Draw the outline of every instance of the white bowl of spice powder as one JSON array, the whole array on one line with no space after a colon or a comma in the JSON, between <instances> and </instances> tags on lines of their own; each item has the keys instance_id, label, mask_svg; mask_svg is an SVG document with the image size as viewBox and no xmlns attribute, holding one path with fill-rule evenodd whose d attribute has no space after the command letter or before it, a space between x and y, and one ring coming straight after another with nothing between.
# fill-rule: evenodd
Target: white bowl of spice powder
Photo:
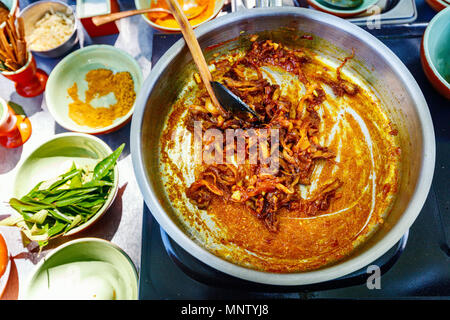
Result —
<instances>
[{"instance_id":1,"label":"white bowl of spice powder","mask_svg":"<svg viewBox=\"0 0 450 320\"><path fill-rule=\"evenodd\" d=\"M108 45L92 45L76 51L64 58L53 70L48 79L45 96L48 109L58 124L68 130L92 134L102 134L114 131L125 125L131 118L137 96L143 80L142 72L140 67L134 58L124 51Z\"/></svg>"}]
</instances>

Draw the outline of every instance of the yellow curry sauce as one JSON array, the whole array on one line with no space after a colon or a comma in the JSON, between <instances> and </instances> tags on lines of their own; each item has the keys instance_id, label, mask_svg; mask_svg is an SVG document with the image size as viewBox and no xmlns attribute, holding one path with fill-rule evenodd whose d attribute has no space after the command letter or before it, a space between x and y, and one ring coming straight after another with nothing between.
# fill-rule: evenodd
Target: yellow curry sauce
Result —
<instances>
[{"instance_id":1,"label":"yellow curry sauce","mask_svg":"<svg viewBox=\"0 0 450 320\"><path fill-rule=\"evenodd\" d=\"M212 111L204 86L195 82L188 84L173 107L161 139L161 170L167 194L178 215L179 222L196 241L218 256L237 264L260 270L275 272L296 272L316 269L337 261L351 253L355 247L365 241L382 223L394 201L399 179L400 151L396 129L392 125L380 102L365 84L345 70L346 58L338 68L323 57L306 49L292 50L266 40L254 45L250 51L218 57L210 62L213 78L232 87L234 82L229 80L230 70L237 67L243 73L232 89L238 94L242 93L243 81L266 81L266 93L270 84L274 89L270 99L279 101L277 114L301 125L304 118L298 114L308 112L318 117L316 135L309 140L324 156L315 160L310 177L289 185L265 190L255 202L262 200L270 193L277 192L277 199L284 197L285 202L272 210L270 224L254 204L239 200L232 191L228 194L205 184L198 187L207 195L207 204L203 206L199 198L188 194L201 177L213 176L205 173L206 164L198 164L186 154L187 147L177 133L184 128L189 127L192 114L201 110ZM261 53L257 67L248 65L251 50ZM320 204L316 201L325 188L335 181L334 188ZM211 111L207 115L215 120L222 116ZM277 181L290 181L282 171ZM248 190L252 191L267 180L260 180ZM289 106L296 106L297 115L289 114ZM243 93L241 97L249 104L254 101ZM279 148L294 149L295 142ZM241 180L228 190L238 190ZM219 186L218 177L208 180ZM243 61L247 63L247 70L242 69ZM294 195L289 194L291 185Z\"/></svg>"}]
</instances>

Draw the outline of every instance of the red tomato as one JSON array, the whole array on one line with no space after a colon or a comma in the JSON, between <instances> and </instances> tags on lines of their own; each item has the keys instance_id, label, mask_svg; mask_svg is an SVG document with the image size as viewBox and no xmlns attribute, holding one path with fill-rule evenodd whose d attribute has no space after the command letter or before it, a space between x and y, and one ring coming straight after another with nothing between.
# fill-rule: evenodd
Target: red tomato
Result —
<instances>
[{"instance_id":1,"label":"red tomato","mask_svg":"<svg viewBox=\"0 0 450 320\"><path fill-rule=\"evenodd\" d=\"M0 277L3 275L6 269L8 262L8 251L6 245L6 243L2 235L0 233Z\"/></svg>"}]
</instances>

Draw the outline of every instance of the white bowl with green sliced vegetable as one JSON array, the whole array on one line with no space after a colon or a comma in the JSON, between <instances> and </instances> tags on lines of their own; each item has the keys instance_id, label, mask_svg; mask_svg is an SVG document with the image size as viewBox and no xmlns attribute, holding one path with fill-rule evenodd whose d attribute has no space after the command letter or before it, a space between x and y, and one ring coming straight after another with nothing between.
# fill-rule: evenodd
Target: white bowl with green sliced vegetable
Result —
<instances>
[{"instance_id":1,"label":"white bowl with green sliced vegetable","mask_svg":"<svg viewBox=\"0 0 450 320\"><path fill-rule=\"evenodd\" d=\"M40 246L45 246L49 239L66 235L72 235L85 229L93 224L106 212L113 202L118 190L118 170L116 164L124 145L113 152L107 144L95 136L79 133L62 133L54 136L37 147L20 165L13 186L13 196L9 202L14 212L12 216L0 222L0 225L18 226L30 240L37 241Z\"/></svg>"}]
</instances>

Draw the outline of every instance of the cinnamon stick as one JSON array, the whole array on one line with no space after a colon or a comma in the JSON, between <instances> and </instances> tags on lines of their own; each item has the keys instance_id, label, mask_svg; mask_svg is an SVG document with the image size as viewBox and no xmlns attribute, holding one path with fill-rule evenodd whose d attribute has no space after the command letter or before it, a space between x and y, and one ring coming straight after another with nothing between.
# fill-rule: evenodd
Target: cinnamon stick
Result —
<instances>
[{"instance_id":1,"label":"cinnamon stick","mask_svg":"<svg viewBox=\"0 0 450 320\"><path fill-rule=\"evenodd\" d=\"M16 63L10 59L7 59L4 64L13 71L17 71L16 70L20 69L20 66Z\"/></svg>"},{"instance_id":2,"label":"cinnamon stick","mask_svg":"<svg viewBox=\"0 0 450 320\"><path fill-rule=\"evenodd\" d=\"M4 27L0 29L0 58L2 69L8 68L12 71L19 69L26 64L28 55L25 37L24 21L22 17L17 18L17 25L16 22L16 17L10 15L8 18Z\"/></svg>"},{"instance_id":3,"label":"cinnamon stick","mask_svg":"<svg viewBox=\"0 0 450 320\"><path fill-rule=\"evenodd\" d=\"M19 62L22 66L26 64L27 60L27 55L26 44L24 41L20 40L19 40L17 44Z\"/></svg>"},{"instance_id":4,"label":"cinnamon stick","mask_svg":"<svg viewBox=\"0 0 450 320\"><path fill-rule=\"evenodd\" d=\"M20 40L25 42L25 32L24 21L23 17L19 17L18 20L18 28L19 38Z\"/></svg>"},{"instance_id":5,"label":"cinnamon stick","mask_svg":"<svg viewBox=\"0 0 450 320\"><path fill-rule=\"evenodd\" d=\"M18 37L15 25L15 20L13 16L9 15L8 18L8 20L6 21L10 31L11 32L14 39L17 39ZM11 41L12 43L12 38Z\"/></svg>"},{"instance_id":6,"label":"cinnamon stick","mask_svg":"<svg viewBox=\"0 0 450 320\"><path fill-rule=\"evenodd\" d=\"M15 36L13 29L9 28L8 25L7 26L5 29L6 33L7 33L12 50L13 57L16 63L17 62L19 61L17 51L17 44Z\"/></svg>"},{"instance_id":7,"label":"cinnamon stick","mask_svg":"<svg viewBox=\"0 0 450 320\"><path fill-rule=\"evenodd\" d=\"M13 54L10 46L7 40L5 35L4 30L5 27L1 28L0 29L0 43L3 48L3 49L7 55L8 58L10 59L14 59L14 55Z\"/></svg>"},{"instance_id":8,"label":"cinnamon stick","mask_svg":"<svg viewBox=\"0 0 450 320\"><path fill-rule=\"evenodd\" d=\"M20 63L24 65L27 61L27 46L25 37L25 33L24 20L22 16L17 19L18 23L18 35L19 37L18 46L20 57Z\"/></svg>"},{"instance_id":9,"label":"cinnamon stick","mask_svg":"<svg viewBox=\"0 0 450 320\"><path fill-rule=\"evenodd\" d=\"M2 61L6 61L7 57L6 51L5 53L4 50L1 49L1 45L0 48L0 60Z\"/></svg>"}]
</instances>

